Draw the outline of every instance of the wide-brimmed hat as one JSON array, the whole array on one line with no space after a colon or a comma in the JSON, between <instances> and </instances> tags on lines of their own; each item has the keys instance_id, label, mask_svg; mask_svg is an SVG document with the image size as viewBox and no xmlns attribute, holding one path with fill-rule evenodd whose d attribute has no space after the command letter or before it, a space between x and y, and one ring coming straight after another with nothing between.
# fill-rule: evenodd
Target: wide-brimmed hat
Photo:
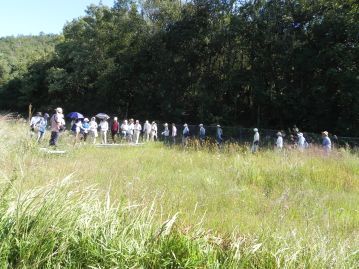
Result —
<instances>
[{"instance_id":1,"label":"wide-brimmed hat","mask_svg":"<svg viewBox=\"0 0 359 269\"><path fill-rule=\"evenodd\" d=\"M203 127L203 124L199 124L199 127Z\"/></svg>"},{"instance_id":2,"label":"wide-brimmed hat","mask_svg":"<svg viewBox=\"0 0 359 269\"><path fill-rule=\"evenodd\" d=\"M328 132L327 131L323 131L322 134L326 136L328 136Z\"/></svg>"},{"instance_id":3,"label":"wide-brimmed hat","mask_svg":"<svg viewBox=\"0 0 359 269\"><path fill-rule=\"evenodd\" d=\"M168 126L168 124L166 123L164 123L164 126Z\"/></svg>"},{"instance_id":4,"label":"wide-brimmed hat","mask_svg":"<svg viewBox=\"0 0 359 269\"><path fill-rule=\"evenodd\" d=\"M281 132L277 132L277 136L282 136L282 133Z\"/></svg>"},{"instance_id":5,"label":"wide-brimmed hat","mask_svg":"<svg viewBox=\"0 0 359 269\"><path fill-rule=\"evenodd\" d=\"M222 127L218 124L217 127L218 128Z\"/></svg>"},{"instance_id":6,"label":"wide-brimmed hat","mask_svg":"<svg viewBox=\"0 0 359 269\"><path fill-rule=\"evenodd\" d=\"M42 113L41 112L37 112L36 115L37 116L42 116Z\"/></svg>"},{"instance_id":7,"label":"wide-brimmed hat","mask_svg":"<svg viewBox=\"0 0 359 269\"><path fill-rule=\"evenodd\" d=\"M258 132L258 129L256 128L253 129L254 132Z\"/></svg>"},{"instance_id":8,"label":"wide-brimmed hat","mask_svg":"<svg viewBox=\"0 0 359 269\"><path fill-rule=\"evenodd\" d=\"M188 125L186 123L182 126L187 127Z\"/></svg>"},{"instance_id":9,"label":"wide-brimmed hat","mask_svg":"<svg viewBox=\"0 0 359 269\"><path fill-rule=\"evenodd\" d=\"M297 136L303 136L303 133L299 132L298 134L297 132Z\"/></svg>"},{"instance_id":10,"label":"wide-brimmed hat","mask_svg":"<svg viewBox=\"0 0 359 269\"><path fill-rule=\"evenodd\" d=\"M61 113L62 115L63 111L61 107L59 107L54 110L58 113Z\"/></svg>"},{"instance_id":11,"label":"wide-brimmed hat","mask_svg":"<svg viewBox=\"0 0 359 269\"><path fill-rule=\"evenodd\" d=\"M85 117L84 122L89 122L89 120L90 119L86 118Z\"/></svg>"}]
</instances>

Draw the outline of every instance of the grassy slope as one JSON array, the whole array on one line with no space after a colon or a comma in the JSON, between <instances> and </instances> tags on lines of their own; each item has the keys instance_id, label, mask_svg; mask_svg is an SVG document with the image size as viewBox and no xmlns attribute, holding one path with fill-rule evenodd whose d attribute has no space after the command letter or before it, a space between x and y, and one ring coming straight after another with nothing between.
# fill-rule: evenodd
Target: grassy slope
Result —
<instances>
[{"instance_id":1,"label":"grassy slope","mask_svg":"<svg viewBox=\"0 0 359 269\"><path fill-rule=\"evenodd\" d=\"M60 180L72 173L74 180L80 180L81 188L85 189L94 184L105 194L110 188L112 201L117 200L124 204L139 204L145 206L155 201L157 210L153 220L156 224L179 211L178 230L183 231L199 229L197 224L201 222L200 227L215 230L211 234L229 235L233 238L244 237L265 244L267 248L282 257L277 263L294 268L305 266L307 260L307 267L354 267L358 265L359 189L359 174L358 157L345 152L326 158L318 154L303 154L296 152L277 153L268 151L255 155L249 154L241 149L231 148L229 153L224 153L201 151L187 151L165 148L159 143L136 148L126 148L106 149L89 146L74 148L66 145L67 138L62 137L62 147L70 150L66 156L51 156L40 153L25 138L15 152L10 149L6 150L7 158L1 161L0 170L9 177L16 175L20 180L15 183L18 189L26 190L45 185L51 180ZM269 268L276 267L270 262L275 255L264 252L263 261ZM9 144L12 140L0 141L3 146ZM256 263L251 263L251 267L256 267ZM290 263L290 257L296 262ZM16 125L19 131L21 126Z\"/></svg>"}]
</instances>

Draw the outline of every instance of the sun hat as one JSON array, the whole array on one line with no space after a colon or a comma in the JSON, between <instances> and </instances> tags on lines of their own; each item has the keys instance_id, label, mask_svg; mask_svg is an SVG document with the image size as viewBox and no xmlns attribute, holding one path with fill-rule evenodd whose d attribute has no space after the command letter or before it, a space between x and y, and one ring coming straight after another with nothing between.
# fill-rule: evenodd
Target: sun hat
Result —
<instances>
[{"instance_id":1,"label":"sun hat","mask_svg":"<svg viewBox=\"0 0 359 269\"><path fill-rule=\"evenodd\" d=\"M328 132L327 131L323 131L322 134L326 136L328 136Z\"/></svg>"},{"instance_id":2,"label":"sun hat","mask_svg":"<svg viewBox=\"0 0 359 269\"><path fill-rule=\"evenodd\" d=\"M303 136L303 133L299 132L298 134L297 132L297 136Z\"/></svg>"},{"instance_id":3,"label":"sun hat","mask_svg":"<svg viewBox=\"0 0 359 269\"><path fill-rule=\"evenodd\" d=\"M217 127L218 128L222 127L218 124Z\"/></svg>"},{"instance_id":4,"label":"sun hat","mask_svg":"<svg viewBox=\"0 0 359 269\"><path fill-rule=\"evenodd\" d=\"M117 121L118 119L118 117L114 117L114 120Z\"/></svg>"},{"instance_id":5,"label":"sun hat","mask_svg":"<svg viewBox=\"0 0 359 269\"><path fill-rule=\"evenodd\" d=\"M164 123L164 126L168 126L168 124L166 123Z\"/></svg>"},{"instance_id":6,"label":"sun hat","mask_svg":"<svg viewBox=\"0 0 359 269\"><path fill-rule=\"evenodd\" d=\"M277 136L282 136L282 133L281 132L277 132Z\"/></svg>"},{"instance_id":7,"label":"sun hat","mask_svg":"<svg viewBox=\"0 0 359 269\"><path fill-rule=\"evenodd\" d=\"M37 112L36 115L37 116L42 116L42 113L41 112Z\"/></svg>"},{"instance_id":8,"label":"sun hat","mask_svg":"<svg viewBox=\"0 0 359 269\"><path fill-rule=\"evenodd\" d=\"M187 127L188 125L186 123L182 126Z\"/></svg>"},{"instance_id":9,"label":"sun hat","mask_svg":"<svg viewBox=\"0 0 359 269\"><path fill-rule=\"evenodd\" d=\"M89 122L89 120L90 119L86 118L85 117L84 122Z\"/></svg>"},{"instance_id":10,"label":"sun hat","mask_svg":"<svg viewBox=\"0 0 359 269\"><path fill-rule=\"evenodd\" d=\"M199 124L199 127L203 127L203 124Z\"/></svg>"},{"instance_id":11,"label":"sun hat","mask_svg":"<svg viewBox=\"0 0 359 269\"><path fill-rule=\"evenodd\" d=\"M61 113L62 115L63 111L61 107L57 107L59 108L56 108L56 112L59 113Z\"/></svg>"},{"instance_id":12,"label":"sun hat","mask_svg":"<svg viewBox=\"0 0 359 269\"><path fill-rule=\"evenodd\" d=\"M254 132L258 132L258 129L256 128L253 129Z\"/></svg>"}]
</instances>

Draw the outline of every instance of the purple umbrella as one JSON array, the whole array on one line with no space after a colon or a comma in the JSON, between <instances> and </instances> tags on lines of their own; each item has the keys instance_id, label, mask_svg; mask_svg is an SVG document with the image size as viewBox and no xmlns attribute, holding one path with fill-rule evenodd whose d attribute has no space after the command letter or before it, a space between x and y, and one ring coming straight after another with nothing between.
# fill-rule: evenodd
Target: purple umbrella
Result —
<instances>
[{"instance_id":1,"label":"purple umbrella","mask_svg":"<svg viewBox=\"0 0 359 269\"><path fill-rule=\"evenodd\" d=\"M68 116L65 117L72 119L83 119L84 117L81 113L77 112L72 112L66 115Z\"/></svg>"}]
</instances>

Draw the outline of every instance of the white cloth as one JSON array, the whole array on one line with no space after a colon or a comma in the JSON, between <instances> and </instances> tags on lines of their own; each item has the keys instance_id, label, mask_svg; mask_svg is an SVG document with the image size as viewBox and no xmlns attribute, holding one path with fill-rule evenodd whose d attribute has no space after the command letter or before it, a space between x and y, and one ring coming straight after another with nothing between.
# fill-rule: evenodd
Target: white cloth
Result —
<instances>
[{"instance_id":1,"label":"white cloth","mask_svg":"<svg viewBox=\"0 0 359 269\"><path fill-rule=\"evenodd\" d=\"M107 121L101 121L99 125L100 126L100 130L103 132L107 132L109 128L109 125Z\"/></svg>"},{"instance_id":2,"label":"white cloth","mask_svg":"<svg viewBox=\"0 0 359 269\"><path fill-rule=\"evenodd\" d=\"M259 132L255 132L253 142L256 142L260 140L260 137Z\"/></svg>"},{"instance_id":3,"label":"white cloth","mask_svg":"<svg viewBox=\"0 0 359 269\"><path fill-rule=\"evenodd\" d=\"M276 143L276 147L279 149L282 149L283 147L283 140L282 136L278 136Z\"/></svg>"},{"instance_id":4,"label":"white cloth","mask_svg":"<svg viewBox=\"0 0 359 269\"><path fill-rule=\"evenodd\" d=\"M176 137L177 135L177 128L174 126L172 126L172 137Z\"/></svg>"}]
</instances>

